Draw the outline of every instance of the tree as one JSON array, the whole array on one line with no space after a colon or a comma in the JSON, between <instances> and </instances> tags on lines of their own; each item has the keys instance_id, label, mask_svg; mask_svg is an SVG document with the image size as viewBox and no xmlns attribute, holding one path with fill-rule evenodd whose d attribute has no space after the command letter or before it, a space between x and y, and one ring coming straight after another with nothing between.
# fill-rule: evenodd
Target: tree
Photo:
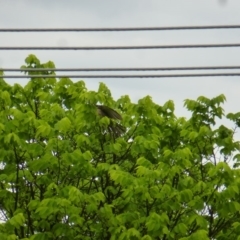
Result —
<instances>
[{"instance_id":1,"label":"tree","mask_svg":"<svg viewBox=\"0 0 240 240\"><path fill-rule=\"evenodd\" d=\"M225 100L224 94L211 99L200 97L196 100L185 100L185 106L192 114L189 119L174 116L174 104L171 100L161 106L153 102L149 96L139 100L137 104L132 103L127 95L114 101L108 88L101 82L97 92L87 90L83 81L73 83L68 77L57 80L53 78L42 78L39 71L27 71L26 68L53 68L54 64L50 62L43 64L33 55L26 57L26 66L21 67L26 74L40 75L30 80L25 87L18 84L10 86L1 78L0 83L0 208L3 220L0 226L0 240L26 239L36 240L61 239L109 239L113 240L136 239L148 240L153 239L179 239L183 240L214 239L225 240L240 239L240 200L239 142L234 139L234 134L240 125L240 113L231 113L225 116L237 126L233 130L223 125L217 126L215 121L224 117L222 105ZM96 111L97 102L117 110L123 116L122 124L127 130L120 136L113 135L109 130L111 119L105 116L99 117ZM44 74L54 75L54 72L45 71Z\"/></svg>"}]
</instances>

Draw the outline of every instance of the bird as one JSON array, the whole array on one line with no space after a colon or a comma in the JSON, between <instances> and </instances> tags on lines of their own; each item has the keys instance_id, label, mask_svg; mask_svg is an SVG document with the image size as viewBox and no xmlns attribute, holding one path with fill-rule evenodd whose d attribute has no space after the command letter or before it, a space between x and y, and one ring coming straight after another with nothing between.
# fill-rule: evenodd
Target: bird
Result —
<instances>
[{"instance_id":1,"label":"bird","mask_svg":"<svg viewBox=\"0 0 240 240\"><path fill-rule=\"evenodd\" d=\"M122 116L117 112L111 108L103 105L96 105L98 113L99 116L103 117L105 116L112 119L122 120Z\"/></svg>"},{"instance_id":2,"label":"bird","mask_svg":"<svg viewBox=\"0 0 240 240\"><path fill-rule=\"evenodd\" d=\"M125 131L126 130L125 127L118 123L113 121L114 120L122 120L122 116L117 112L113 109L107 106L103 105L96 105L98 115L101 117L109 117L107 118L111 119L110 123L108 127L109 131L116 135L118 137L122 135Z\"/></svg>"}]
</instances>

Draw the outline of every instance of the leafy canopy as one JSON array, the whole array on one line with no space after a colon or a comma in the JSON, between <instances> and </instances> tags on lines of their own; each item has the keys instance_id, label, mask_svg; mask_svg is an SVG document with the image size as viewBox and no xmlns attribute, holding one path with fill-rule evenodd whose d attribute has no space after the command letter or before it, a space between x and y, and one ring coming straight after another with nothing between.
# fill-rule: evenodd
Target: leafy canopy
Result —
<instances>
[{"instance_id":1,"label":"leafy canopy","mask_svg":"<svg viewBox=\"0 0 240 240\"><path fill-rule=\"evenodd\" d=\"M192 114L189 119L177 118L174 114L174 104L171 100L161 106L153 102L149 96L139 100L137 104L132 103L128 96L123 96L116 101L112 98L110 90L101 82L98 91L88 91L83 81L73 82L68 78L42 78L39 71L27 71L26 68L55 68L52 62L42 63L33 55L26 57L26 65L21 68L27 75L40 75L30 80L26 86L16 84L10 87L1 77L0 84L0 206L2 221L0 228L0 240L7 240L90 239L132 240L171 239L189 240L208 239L230 240L240 239L240 200L239 142L234 140L234 133L240 125L240 113L231 113L226 116L237 128L233 130L223 125L216 127L216 121L224 116L222 105L225 100L224 94L211 99L200 97L196 100L185 100L185 106ZM110 107L122 114L123 119L121 123L128 130L121 137L115 137L108 131L109 119L105 117L101 118L97 114L95 105L100 103ZM53 75L56 73L45 70L43 74Z\"/></svg>"}]
</instances>

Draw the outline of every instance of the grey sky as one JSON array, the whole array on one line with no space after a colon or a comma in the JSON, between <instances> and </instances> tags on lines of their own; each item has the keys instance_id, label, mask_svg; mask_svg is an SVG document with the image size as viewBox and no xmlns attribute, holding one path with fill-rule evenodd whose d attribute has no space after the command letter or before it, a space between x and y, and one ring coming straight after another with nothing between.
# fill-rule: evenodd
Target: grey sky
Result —
<instances>
[{"instance_id":1,"label":"grey sky","mask_svg":"<svg viewBox=\"0 0 240 240\"><path fill-rule=\"evenodd\" d=\"M199 1L185 0L154 0L90 1L64 0L52 1L38 1L22 0L16 1L10 0L2 1L0 11L0 28L35 27L43 28L58 27L142 27L167 26L240 24L240 0L229 1L223 0L203 0ZM240 65L240 48L226 48L224 49L183 49L107 51L2 51L0 55L0 67L19 67L24 64L24 59L31 53L35 54L43 63L51 59L59 68L82 67L161 67L229 65ZM81 46L134 45L189 44L220 43L239 43L240 29L232 30L176 31L152 32L124 32L86 33L0 33L0 46ZM183 100L187 98L195 99L199 96L213 97L224 92L228 100L225 106L226 112L235 112L240 111L239 102L239 96L240 84L239 77L221 77L217 78L205 78L149 79L85 79L88 89L97 89L99 81L107 83L115 98L128 94L133 101L150 94L154 101L161 104L170 99L174 100L176 107L176 112L178 116L187 114L183 107ZM19 79L13 80L5 79L10 83L16 82L25 84L27 80Z\"/></svg>"}]
</instances>

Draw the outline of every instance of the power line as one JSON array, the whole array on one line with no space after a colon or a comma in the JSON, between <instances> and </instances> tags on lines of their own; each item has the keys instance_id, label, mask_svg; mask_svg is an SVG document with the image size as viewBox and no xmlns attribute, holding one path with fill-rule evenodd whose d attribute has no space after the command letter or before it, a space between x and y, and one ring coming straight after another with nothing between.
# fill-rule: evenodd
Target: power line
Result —
<instances>
[{"instance_id":1,"label":"power line","mask_svg":"<svg viewBox=\"0 0 240 240\"><path fill-rule=\"evenodd\" d=\"M227 76L231 77L236 76L240 76L240 73L205 73L203 74L175 74L151 75L25 75L27 76L21 75L16 75L0 76L0 78L174 78L193 77L222 77Z\"/></svg>"},{"instance_id":2,"label":"power line","mask_svg":"<svg viewBox=\"0 0 240 240\"><path fill-rule=\"evenodd\" d=\"M123 28L125 27L119 28L0 28L0 32L107 32L134 31L161 31L182 30L198 30L219 29L236 29L240 28L240 25L211 25L207 26L182 26L162 27L137 27Z\"/></svg>"},{"instance_id":3,"label":"power line","mask_svg":"<svg viewBox=\"0 0 240 240\"><path fill-rule=\"evenodd\" d=\"M27 47L29 46L21 47L12 47L14 46L6 47L0 47L0 50L120 50L149 49L171 49L192 48L217 48L236 47L240 47L240 43L234 43L230 44L196 44L190 45L192 44L182 45L162 45L142 46L99 46L73 47L38 47Z\"/></svg>"},{"instance_id":4,"label":"power line","mask_svg":"<svg viewBox=\"0 0 240 240\"><path fill-rule=\"evenodd\" d=\"M1 71L6 72L20 72L18 71L26 72L24 71L31 72L41 72L45 71L64 72L82 72L107 71L168 71L197 70L221 70L236 69L240 69L240 66L208 66L196 67L192 66L194 67L160 67L140 68L25 68L21 69L17 68L0 68Z\"/></svg>"}]
</instances>

